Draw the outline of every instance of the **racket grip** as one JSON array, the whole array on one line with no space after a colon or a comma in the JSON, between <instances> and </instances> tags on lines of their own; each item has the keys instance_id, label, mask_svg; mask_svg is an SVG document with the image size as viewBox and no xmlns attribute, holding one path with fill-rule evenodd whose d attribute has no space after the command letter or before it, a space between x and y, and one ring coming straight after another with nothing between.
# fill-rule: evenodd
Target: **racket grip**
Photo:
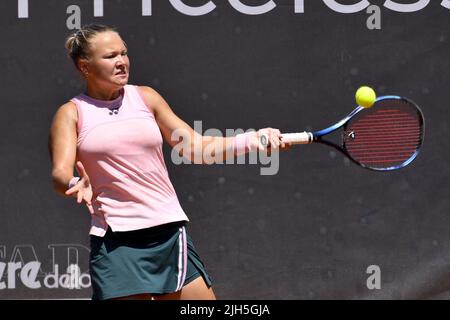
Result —
<instances>
[{"instance_id":1,"label":"racket grip","mask_svg":"<svg viewBox=\"0 0 450 320\"><path fill-rule=\"evenodd\" d=\"M282 134L282 141L286 143L295 144L308 144L312 142L313 140L313 136L311 132L308 132L304 131L306 132L292 133L286 133ZM269 138L267 134L262 134L260 137L260 141L262 145L267 146L269 143Z\"/></svg>"},{"instance_id":2,"label":"racket grip","mask_svg":"<svg viewBox=\"0 0 450 320\"><path fill-rule=\"evenodd\" d=\"M309 132L303 131L305 132L295 133L288 133L282 134L282 141L286 143L297 144L308 144L312 142L313 140L313 136L311 132Z\"/></svg>"}]
</instances>

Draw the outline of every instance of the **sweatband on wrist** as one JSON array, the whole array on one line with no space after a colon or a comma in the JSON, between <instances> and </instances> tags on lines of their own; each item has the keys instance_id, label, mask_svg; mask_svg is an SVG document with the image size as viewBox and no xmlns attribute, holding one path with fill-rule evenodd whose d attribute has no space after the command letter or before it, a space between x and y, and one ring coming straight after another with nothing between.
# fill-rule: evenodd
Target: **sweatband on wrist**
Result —
<instances>
[{"instance_id":1,"label":"sweatband on wrist","mask_svg":"<svg viewBox=\"0 0 450 320\"><path fill-rule=\"evenodd\" d=\"M80 177L73 177L70 181L68 185L68 187L69 189L76 185L80 179Z\"/></svg>"},{"instance_id":2,"label":"sweatband on wrist","mask_svg":"<svg viewBox=\"0 0 450 320\"><path fill-rule=\"evenodd\" d=\"M240 134L236 135L233 140L233 150L235 155L239 155L247 153L251 151L251 140L252 138L257 136L257 132L255 131L251 131L253 132L247 132Z\"/></svg>"}]
</instances>

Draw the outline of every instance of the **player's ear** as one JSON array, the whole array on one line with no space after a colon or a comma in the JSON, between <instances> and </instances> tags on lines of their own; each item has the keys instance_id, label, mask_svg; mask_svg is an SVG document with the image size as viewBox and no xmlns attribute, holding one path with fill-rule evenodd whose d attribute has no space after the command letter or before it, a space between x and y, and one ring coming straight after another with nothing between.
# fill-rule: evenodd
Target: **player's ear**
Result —
<instances>
[{"instance_id":1,"label":"player's ear","mask_svg":"<svg viewBox=\"0 0 450 320\"><path fill-rule=\"evenodd\" d=\"M77 63L78 70L83 74L81 75L87 76L89 72L89 68L88 61L87 59L79 59Z\"/></svg>"}]
</instances>

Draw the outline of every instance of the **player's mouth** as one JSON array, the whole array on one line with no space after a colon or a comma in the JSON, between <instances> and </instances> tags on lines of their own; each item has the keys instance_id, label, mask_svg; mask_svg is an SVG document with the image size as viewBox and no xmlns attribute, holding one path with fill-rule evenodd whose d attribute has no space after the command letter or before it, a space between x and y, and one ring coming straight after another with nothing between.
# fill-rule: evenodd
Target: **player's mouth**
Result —
<instances>
[{"instance_id":1,"label":"player's mouth","mask_svg":"<svg viewBox=\"0 0 450 320\"><path fill-rule=\"evenodd\" d=\"M126 70L121 70L117 72L116 71L115 76L127 76L127 74Z\"/></svg>"}]
</instances>

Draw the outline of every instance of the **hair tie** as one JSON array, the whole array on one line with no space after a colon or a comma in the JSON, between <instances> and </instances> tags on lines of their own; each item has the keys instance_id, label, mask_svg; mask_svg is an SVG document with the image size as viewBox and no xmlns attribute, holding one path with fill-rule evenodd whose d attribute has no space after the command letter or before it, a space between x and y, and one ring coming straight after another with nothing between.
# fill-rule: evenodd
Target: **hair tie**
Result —
<instances>
[{"instance_id":1,"label":"hair tie","mask_svg":"<svg viewBox=\"0 0 450 320\"><path fill-rule=\"evenodd\" d=\"M71 51L74 52L76 52L79 48L77 37L76 35L73 40L72 45Z\"/></svg>"}]
</instances>

